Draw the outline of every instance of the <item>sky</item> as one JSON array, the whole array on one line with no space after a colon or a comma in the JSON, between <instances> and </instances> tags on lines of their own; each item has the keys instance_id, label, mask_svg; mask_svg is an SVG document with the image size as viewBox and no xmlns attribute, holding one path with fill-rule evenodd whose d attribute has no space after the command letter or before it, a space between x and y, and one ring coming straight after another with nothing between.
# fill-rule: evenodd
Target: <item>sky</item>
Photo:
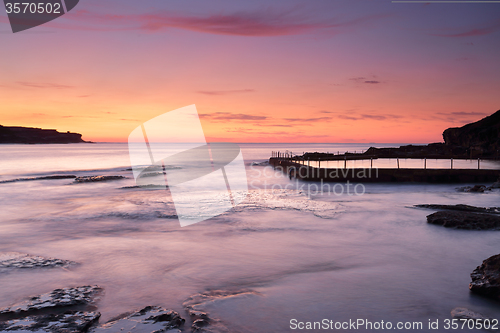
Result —
<instances>
[{"instance_id":1,"label":"sky","mask_svg":"<svg viewBox=\"0 0 500 333\"><path fill-rule=\"evenodd\" d=\"M82 133L84 139L99 142L125 142L132 131L151 118L188 105L196 105L207 141L251 142L384 143L425 143L442 141L442 130L478 120L500 109L500 3L394 3L384 0L251 0L82 0L72 11L48 24L13 34L5 10L0 6L0 124L6 126L27 126Z\"/></svg>"}]
</instances>

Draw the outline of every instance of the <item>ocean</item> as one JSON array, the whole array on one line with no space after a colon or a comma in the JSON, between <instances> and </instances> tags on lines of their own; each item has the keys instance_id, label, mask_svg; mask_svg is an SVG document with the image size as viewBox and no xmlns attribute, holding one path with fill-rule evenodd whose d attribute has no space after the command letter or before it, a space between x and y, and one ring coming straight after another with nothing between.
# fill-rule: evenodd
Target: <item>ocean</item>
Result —
<instances>
[{"instance_id":1,"label":"ocean","mask_svg":"<svg viewBox=\"0 0 500 333\"><path fill-rule=\"evenodd\" d=\"M98 305L104 322L118 315L152 304L172 309L188 320L184 330L189 332L189 320L182 303L201 292L211 294L199 306L218 322L221 332L291 332L295 322L320 322L325 319L341 322L357 321L423 323L422 332L448 331L441 326L438 330L428 330L428 322L449 319L451 309L465 307L493 318L500 318L499 304L469 292L470 273L485 259L500 252L500 232L455 230L427 224L425 219L433 210L413 208L418 204L466 204L484 207L499 206L500 192L496 190L483 193L458 192L455 188L468 184L363 184L358 192L322 193L320 184L298 182L272 171L266 163L272 151L312 152L361 152L372 146L381 147L397 146L385 144L240 144L246 168L249 187L248 195L242 203L221 215L186 227L180 227L172 199L164 189L136 188L126 143L99 143L93 144L43 145L1 145L0 154L0 252L17 252L76 261L80 265L62 270L19 270L0 273L0 309L34 295L45 293L57 288L96 284L106 289ZM32 179L52 175L99 176L122 176L126 178L107 182L75 183L73 179ZM358 331L372 331L363 326Z\"/></svg>"}]
</instances>

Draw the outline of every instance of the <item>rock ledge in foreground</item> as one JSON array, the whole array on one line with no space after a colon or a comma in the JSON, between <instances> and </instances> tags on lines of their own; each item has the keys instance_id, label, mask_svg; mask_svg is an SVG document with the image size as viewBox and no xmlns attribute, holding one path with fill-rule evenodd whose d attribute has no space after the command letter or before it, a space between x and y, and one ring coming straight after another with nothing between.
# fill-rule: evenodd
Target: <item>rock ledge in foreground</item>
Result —
<instances>
[{"instance_id":1,"label":"rock ledge in foreground","mask_svg":"<svg viewBox=\"0 0 500 333\"><path fill-rule=\"evenodd\" d=\"M32 315L36 315L42 313L59 309L70 310L76 310L72 307L81 306L89 306L93 304L97 296L102 292L102 288L95 286L81 286L81 287L58 289L48 293L37 296L31 297L27 300L14 305L0 311L0 320L3 318L20 318Z\"/></svg>"}]
</instances>

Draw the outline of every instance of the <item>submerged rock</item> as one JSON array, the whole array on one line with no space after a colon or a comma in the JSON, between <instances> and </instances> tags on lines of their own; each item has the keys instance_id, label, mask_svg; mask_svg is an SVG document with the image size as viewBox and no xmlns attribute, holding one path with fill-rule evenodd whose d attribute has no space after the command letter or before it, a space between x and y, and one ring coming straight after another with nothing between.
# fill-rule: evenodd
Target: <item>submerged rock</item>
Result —
<instances>
[{"instance_id":1,"label":"submerged rock","mask_svg":"<svg viewBox=\"0 0 500 333\"><path fill-rule=\"evenodd\" d=\"M30 316L20 319L14 319L0 322L0 332L16 332L49 333L82 333L87 332L89 328L99 319L101 313L95 312L90 312L72 311L60 314L54 314L35 316Z\"/></svg>"},{"instance_id":2,"label":"submerged rock","mask_svg":"<svg viewBox=\"0 0 500 333\"><path fill-rule=\"evenodd\" d=\"M149 306L131 314L112 320L109 322L91 330L92 333L115 333L119 332L136 333L149 333L172 332L180 332L179 328L184 324L185 320L175 311L153 306Z\"/></svg>"},{"instance_id":3,"label":"submerged rock","mask_svg":"<svg viewBox=\"0 0 500 333\"><path fill-rule=\"evenodd\" d=\"M435 213L434 213L427 216L427 222L431 224L441 225L445 227L450 228L473 230L500 230L500 216L491 214L461 211L440 211Z\"/></svg>"},{"instance_id":4,"label":"submerged rock","mask_svg":"<svg viewBox=\"0 0 500 333\"><path fill-rule=\"evenodd\" d=\"M42 268L65 268L76 264L75 262L67 260L51 258L46 258L38 256L32 256L32 255L14 252L9 252L7 253L0 253L0 272L4 271L7 269L19 269Z\"/></svg>"},{"instance_id":5,"label":"submerged rock","mask_svg":"<svg viewBox=\"0 0 500 333\"><path fill-rule=\"evenodd\" d=\"M93 304L96 298L102 292L102 288L95 286L81 286L81 287L58 289L48 293L32 297L27 300L2 310L0 310L0 319L5 318L19 318L57 309L63 309L72 310L77 306L88 306Z\"/></svg>"},{"instance_id":6,"label":"submerged rock","mask_svg":"<svg viewBox=\"0 0 500 333\"><path fill-rule=\"evenodd\" d=\"M463 308L459 307L452 310L451 313L453 319L466 319L481 320L488 319L488 318L479 313L477 313L473 311L466 308Z\"/></svg>"},{"instance_id":7,"label":"submerged rock","mask_svg":"<svg viewBox=\"0 0 500 333\"><path fill-rule=\"evenodd\" d=\"M492 184L489 188L491 189L495 189L500 188L500 181L496 181L496 182Z\"/></svg>"},{"instance_id":8,"label":"submerged rock","mask_svg":"<svg viewBox=\"0 0 500 333\"><path fill-rule=\"evenodd\" d=\"M207 303L211 303L218 300L223 300L235 297L243 297L255 295L259 294L251 290L238 290L234 291L218 290L213 290L202 293L198 293L189 297L183 304L186 311L190 316L193 321L191 328L192 332L209 333L217 333L230 332L224 324L219 319L211 318L203 309Z\"/></svg>"},{"instance_id":9,"label":"submerged rock","mask_svg":"<svg viewBox=\"0 0 500 333\"><path fill-rule=\"evenodd\" d=\"M470 186L460 187L456 189L460 192L462 192L481 193L483 193L488 190L490 190L490 188L489 188L484 185L473 185L475 186Z\"/></svg>"},{"instance_id":10,"label":"submerged rock","mask_svg":"<svg viewBox=\"0 0 500 333\"><path fill-rule=\"evenodd\" d=\"M473 292L479 294L498 300L500 300L500 253L487 259L483 261L482 265L477 267L471 274L472 281L469 285L469 289Z\"/></svg>"},{"instance_id":11,"label":"submerged rock","mask_svg":"<svg viewBox=\"0 0 500 333\"><path fill-rule=\"evenodd\" d=\"M105 176L101 175L99 176L88 176L76 177L74 181L76 183L99 182L102 181L108 181L125 179L125 177L123 176Z\"/></svg>"}]
</instances>

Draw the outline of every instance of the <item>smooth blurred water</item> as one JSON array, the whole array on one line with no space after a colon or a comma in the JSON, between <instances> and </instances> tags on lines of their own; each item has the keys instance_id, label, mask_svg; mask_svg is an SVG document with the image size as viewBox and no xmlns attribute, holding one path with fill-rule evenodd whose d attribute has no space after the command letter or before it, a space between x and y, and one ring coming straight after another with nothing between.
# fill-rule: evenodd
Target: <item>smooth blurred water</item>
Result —
<instances>
[{"instance_id":1,"label":"smooth blurred water","mask_svg":"<svg viewBox=\"0 0 500 333\"><path fill-rule=\"evenodd\" d=\"M500 318L500 304L469 293L470 272L487 257L500 253L500 232L452 230L426 223L426 216L434 211L412 208L416 204L466 204L480 206L500 206L500 194L498 190L480 194L457 192L454 185L404 184L364 184L366 192L362 195L321 194L311 188L312 183L293 182L264 165L271 151L350 151L366 149L371 145L291 144L241 144L246 163L250 189L246 201L222 215L181 229L175 216L175 207L167 191L135 188L126 144L77 145L40 146L5 145L0 147L0 180L57 174L90 175L121 175L128 178L111 182L74 184L72 179L23 181L0 184L0 252L15 251L76 261L81 265L65 270L23 270L0 274L0 308L30 296L50 291L56 288L92 284L101 285L107 291L99 306L103 322L121 313L152 304L174 309L186 318L182 303L191 295L209 290L245 292L239 296L216 298L201 306L233 332L290 332L290 319L302 321L319 321L325 318L340 321L362 318L374 321L423 321L450 318L450 311L456 307L466 307L494 318Z\"/></svg>"}]
</instances>

